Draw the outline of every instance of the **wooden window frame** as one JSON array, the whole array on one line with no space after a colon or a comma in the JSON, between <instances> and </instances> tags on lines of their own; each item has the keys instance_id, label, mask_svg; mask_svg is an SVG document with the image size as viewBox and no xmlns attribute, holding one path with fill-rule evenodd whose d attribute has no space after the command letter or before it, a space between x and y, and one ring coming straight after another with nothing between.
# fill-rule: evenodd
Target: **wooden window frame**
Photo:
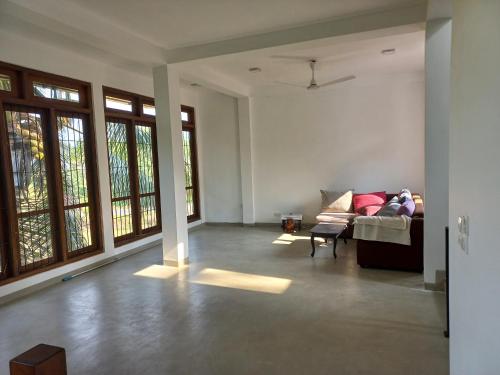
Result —
<instances>
[{"instance_id":1,"label":"wooden window frame","mask_svg":"<svg viewBox=\"0 0 500 375\"><path fill-rule=\"evenodd\" d=\"M182 121L182 130L190 132L191 136L190 138L191 142L190 148L191 152L191 161L193 180L191 187L186 187L186 191L192 188L193 192L194 214L186 216L188 223L197 221L201 219L200 200L199 178L198 159L196 136L196 125L195 110L193 106L181 105L181 112L188 112L188 121Z\"/></svg>"},{"instance_id":2,"label":"wooden window frame","mask_svg":"<svg viewBox=\"0 0 500 375\"><path fill-rule=\"evenodd\" d=\"M103 249L103 242L97 158L91 84L87 82L0 62L0 73L8 75L11 79L11 92L0 91L0 175L5 180L0 189L1 198L5 203L3 208L0 204L0 226L5 227L0 235L0 250L6 262L6 271L0 274L0 285L12 282L102 253ZM18 213L16 207L15 189L13 180L9 140L5 115L5 110L14 110L33 111L41 114L42 118L41 122L44 148L46 154L47 178L49 193L49 206L48 211L51 215L53 251L53 259L40 261L43 265L38 268L35 261L27 267L21 265L18 240ZM57 116L76 115L85 117L85 155L89 213L91 225L92 246L69 252L66 240L66 225L64 211L63 194L57 125ZM33 82L45 83L79 90L79 102L69 102L62 100L39 97L34 95Z\"/></svg>"},{"instance_id":3,"label":"wooden window frame","mask_svg":"<svg viewBox=\"0 0 500 375\"><path fill-rule=\"evenodd\" d=\"M143 113L143 104L154 105L154 99L152 98L113 88L103 86L103 99L106 128L108 121L120 122L126 125L129 165L129 172L132 208L132 220L133 232L119 237L114 237L115 246L120 246L162 232L159 175L156 124L155 116L147 115ZM150 193L140 193L137 164L137 158L135 134L135 126L150 126L152 131L151 135L152 139L154 183L154 192ZM155 196L156 215L157 225L145 229L141 229L140 204L140 198L145 196ZM106 107L106 96L111 96L120 99L132 100L132 112L123 111L109 108ZM115 198L111 197L112 202L125 199L123 197ZM110 182L110 191L112 195L111 182ZM108 150L108 164L109 162L109 148ZM110 173L109 166L108 173Z\"/></svg>"}]
</instances>

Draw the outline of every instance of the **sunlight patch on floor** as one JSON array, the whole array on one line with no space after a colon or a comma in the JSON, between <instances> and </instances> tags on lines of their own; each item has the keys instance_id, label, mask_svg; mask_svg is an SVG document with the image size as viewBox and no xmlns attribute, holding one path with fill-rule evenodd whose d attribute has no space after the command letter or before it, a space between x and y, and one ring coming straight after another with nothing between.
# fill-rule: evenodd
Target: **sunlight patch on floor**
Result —
<instances>
[{"instance_id":1,"label":"sunlight patch on floor","mask_svg":"<svg viewBox=\"0 0 500 375\"><path fill-rule=\"evenodd\" d=\"M236 272L218 269L204 268L191 282L198 284L245 290L265 293L278 294L284 293L289 287L291 283L290 279L265 276L260 275Z\"/></svg>"},{"instance_id":2,"label":"sunlight patch on floor","mask_svg":"<svg viewBox=\"0 0 500 375\"><path fill-rule=\"evenodd\" d=\"M292 234L285 233L281 235L278 238L272 242L273 244L288 245L292 244L294 241L299 240L306 240L310 241L310 237ZM315 242L323 242L325 241L319 238L315 238Z\"/></svg>"},{"instance_id":3,"label":"sunlight patch on floor","mask_svg":"<svg viewBox=\"0 0 500 375\"><path fill-rule=\"evenodd\" d=\"M167 266L161 265L151 265L139 271L134 273L134 276L138 276L150 278L167 279L171 277L176 275L179 271L178 267Z\"/></svg>"}]
</instances>

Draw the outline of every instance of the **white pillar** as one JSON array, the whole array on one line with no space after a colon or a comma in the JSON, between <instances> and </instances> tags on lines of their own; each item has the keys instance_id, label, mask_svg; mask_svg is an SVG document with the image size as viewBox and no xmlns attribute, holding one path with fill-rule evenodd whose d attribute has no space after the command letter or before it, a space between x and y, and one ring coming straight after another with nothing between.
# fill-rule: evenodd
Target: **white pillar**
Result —
<instances>
[{"instance_id":1,"label":"white pillar","mask_svg":"<svg viewBox=\"0 0 500 375\"><path fill-rule=\"evenodd\" d=\"M188 234L186 206L186 200L182 143L182 126L180 116L180 84L178 72L171 66L164 65L153 69L157 130L161 200L161 209L163 240L163 255L164 263L170 265L182 265L188 262Z\"/></svg>"},{"instance_id":2,"label":"white pillar","mask_svg":"<svg viewBox=\"0 0 500 375\"><path fill-rule=\"evenodd\" d=\"M238 98L238 115L239 129L240 151L241 187L242 191L243 224L255 224L254 194L253 173L252 144L252 116L251 112L252 98L248 97L244 97L242 98Z\"/></svg>"},{"instance_id":3,"label":"white pillar","mask_svg":"<svg viewBox=\"0 0 500 375\"><path fill-rule=\"evenodd\" d=\"M436 277L436 271L445 271L445 228L448 224L449 198L449 138L450 116L450 83L451 43L451 20L447 18L427 21L425 54L426 64L426 114L425 137L425 205L424 236L424 282L431 287L440 282Z\"/></svg>"}]
</instances>

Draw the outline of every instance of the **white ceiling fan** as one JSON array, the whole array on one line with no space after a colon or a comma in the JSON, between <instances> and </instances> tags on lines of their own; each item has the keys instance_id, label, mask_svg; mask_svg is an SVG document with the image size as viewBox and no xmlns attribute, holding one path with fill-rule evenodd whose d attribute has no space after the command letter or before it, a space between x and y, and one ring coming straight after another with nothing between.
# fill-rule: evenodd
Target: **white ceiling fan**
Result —
<instances>
[{"instance_id":1,"label":"white ceiling fan","mask_svg":"<svg viewBox=\"0 0 500 375\"><path fill-rule=\"evenodd\" d=\"M290 83L286 82L276 81L274 82L281 84L295 87L304 88L308 90L312 90L317 89L324 87L351 80L356 78L356 76L352 75L345 76L337 79L320 84L318 84L315 78L315 66L317 62L316 58L311 58L307 60L309 64L312 74L310 82L308 86L303 86ZM288 58L298 60L305 60L301 57L289 56L275 56L278 58Z\"/></svg>"}]
</instances>

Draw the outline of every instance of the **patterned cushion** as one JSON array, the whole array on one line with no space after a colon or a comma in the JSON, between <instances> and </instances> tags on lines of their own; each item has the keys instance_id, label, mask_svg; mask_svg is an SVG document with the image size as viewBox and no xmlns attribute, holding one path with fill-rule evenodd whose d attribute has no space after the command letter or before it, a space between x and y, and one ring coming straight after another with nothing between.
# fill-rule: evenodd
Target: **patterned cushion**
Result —
<instances>
[{"instance_id":1,"label":"patterned cushion","mask_svg":"<svg viewBox=\"0 0 500 375\"><path fill-rule=\"evenodd\" d=\"M405 215L409 217L412 217L415 211L416 206L414 201L411 199L403 202L397 212L398 215Z\"/></svg>"},{"instance_id":2,"label":"patterned cushion","mask_svg":"<svg viewBox=\"0 0 500 375\"><path fill-rule=\"evenodd\" d=\"M377 214L379 216L387 216L391 217L397 215L397 213L402 204L399 201L398 196L394 196Z\"/></svg>"}]
</instances>

